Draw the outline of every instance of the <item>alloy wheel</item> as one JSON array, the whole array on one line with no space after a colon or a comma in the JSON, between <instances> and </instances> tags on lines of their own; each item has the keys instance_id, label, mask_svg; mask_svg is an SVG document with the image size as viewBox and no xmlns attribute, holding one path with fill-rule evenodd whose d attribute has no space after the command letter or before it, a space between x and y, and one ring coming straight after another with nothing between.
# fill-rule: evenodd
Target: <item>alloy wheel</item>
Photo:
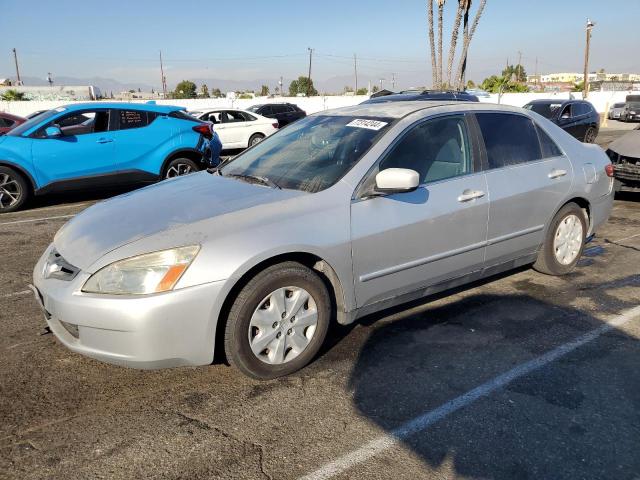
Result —
<instances>
[{"instance_id":1,"label":"alloy wheel","mask_svg":"<svg viewBox=\"0 0 640 480\"><path fill-rule=\"evenodd\" d=\"M9 174L5 173L0 173L0 210L10 208L19 202L22 196L22 189L18 181Z\"/></svg>"},{"instance_id":2,"label":"alloy wheel","mask_svg":"<svg viewBox=\"0 0 640 480\"><path fill-rule=\"evenodd\" d=\"M316 303L312 296L303 288L291 286L277 289L263 299L255 310L250 320L248 335L250 348L256 357L267 364L278 365L286 363L297 357L307 348L314 336L318 322L318 311Z\"/></svg>"},{"instance_id":3,"label":"alloy wheel","mask_svg":"<svg viewBox=\"0 0 640 480\"><path fill-rule=\"evenodd\" d=\"M556 260L563 265L569 265L575 260L581 250L583 239L583 228L582 223L576 215L570 214L563 218L556 229L553 246Z\"/></svg>"},{"instance_id":4,"label":"alloy wheel","mask_svg":"<svg viewBox=\"0 0 640 480\"><path fill-rule=\"evenodd\" d=\"M191 165L184 163L178 163L173 164L167 169L166 178L171 178L185 175L189 174L193 172Z\"/></svg>"}]
</instances>

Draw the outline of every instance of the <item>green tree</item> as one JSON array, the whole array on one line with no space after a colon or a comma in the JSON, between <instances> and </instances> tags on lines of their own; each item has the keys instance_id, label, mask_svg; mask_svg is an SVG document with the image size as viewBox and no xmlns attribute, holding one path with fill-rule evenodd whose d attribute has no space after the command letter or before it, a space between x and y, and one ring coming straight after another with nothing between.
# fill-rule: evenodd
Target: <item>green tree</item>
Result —
<instances>
[{"instance_id":1,"label":"green tree","mask_svg":"<svg viewBox=\"0 0 640 480\"><path fill-rule=\"evenodd\" d=\"M582 92L584 89L584 82L582 81L580 82L576 82L572 88L572 92Z\"/></svg>"},{"instance_id":2,"label":"green tree","mask_svg":"<svg viewBox=\"0 0 640 480\"><path fill-rule=\"evenodd\" d=\"M299 94L314 96L318 95L318 92L313 85L313 81L308 78L309 77L301 76L296 80L292 81L289 87L289 92L291 96L296 96Z\"/></svg>"},{"instance_id":3,"label":"green tree","mask_svg":"<svg viewBox=\"0 0 640 480\"><path fill-rule=\"evenodd\" d=\"M507 68L502 71L502 76L511 80L515 80L517 82L526 82L527 76L526 71L522 65L518 64L519 65L508 65Z\"/></svg>"},{"instance_id":4,"label":"green tree","mask_svg":"<svg viewBox=\"0 0 640 480\"><path fill-rule=\"evenodd\" d=\"M211 91L211 97L216 98L224 97L220 89L218 88L213 88Z\"/></svg>"},{"instance_id":5,"label":"green tree","mask_svg":"<svg viewBox=\"0 0 640 480\"><path fill-rule=\"evenodd\" d=\"M481 85L482 89L490 93L502 93L525 92L529 91L528 87L524 84L512 81L511 77L505 75L501 76L494 75L490 77L485 78Z\"/></svg>"},{"instance_id":6,"label":"green tree","mask_svg":"<svg viewBox=\"0 0 640 480\"><path fill-rule=\"evenodd\" d=\"M372 93L375 93L379 91L379 87L376 85L375 84L372 88Z\"/></svg>"},{"instance_id":7,"label":"green tree","mask_svg":"<svg viewBox=\"0 0 640 480\"><path fill-rule=\"evenodd\" d=\"M476 88L476 85L474 81L472 80L468 80L466 86L467 89L472 89Z\"/></svg>"},{"instance_id":8,"label":"green tree","mask_svg":"<svg viewBox=\"0 0 640 480\"><path fill-rule=\"evenodd\" d=\"M203 84L201 87L201 96L204 98L208 98L210 97L209 90L206 84Z\"/></svg>"},{"instance_id":9,"label":"green tree","mask_svg":"<svg viewBox=\"0 0 640 480\"><path fill-rule=\"evenodd\" d=\"M23 101L28 100L25 96L25 92L20 92L14 89L11 89L7 90L2 94L0 96L1 99L7 101Z\"/></svg>"},{"instance_id":10,"label":"green tree","mask_svg":"<svg viewBox=\"0 0 640 480\"><path fill-rule=\"evenodd\" d=\"M260 92L260 96L269 96L269 87L266 85L262 85L261 88Z\"/></svg>"},{"instance_id":11,"label":"green tree","mask_svg":"<svg viewBox=\"0 0 640 480\"><path fill-rule=\"evenodd\" d=\"M180 99L191 98L195 98L197 95L197 87L195 83L187 80L183 80L177 84L173 94L173 98Z\"/></svg>"},{"instance_id":12,"label":"green tree","mask_svg":"<svg viewBox=\"0 0 640 480\"><path fill-rule=\"evenodd\" d=\"M359 88L356 93L356 95L367 95L368 91L366 87L362 87L364 88Z\"/></svg>"}]
</instances>

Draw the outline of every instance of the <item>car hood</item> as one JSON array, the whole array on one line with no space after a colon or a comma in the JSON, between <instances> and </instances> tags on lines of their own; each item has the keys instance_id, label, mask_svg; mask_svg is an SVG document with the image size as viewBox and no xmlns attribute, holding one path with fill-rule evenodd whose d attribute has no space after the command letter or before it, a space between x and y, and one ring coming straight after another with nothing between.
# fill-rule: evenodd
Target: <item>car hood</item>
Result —
<instances>
[{"instance_id":1,"label":"car hood","mask_svg":"<svg viewBox=\"0 0 640 480\"><path fill-rule=\"evenodd\" d=\"M640 130L634 130L627 133L610 144L608 148L614 152L626 157L640 158Z\"/></svg>"},{"instance_id":2,"label":"car hood","mask_svg":"<svg viewBox=\"0 0 640 480\"><path fill-rule=\"evenodd\" d=\"M247 209L252 207L281 201L306 194L305 192L290 190L280 190L203 172L166 181L96 204L75 217L59 230L54 241L57 251L70 263L85 270L104 255L122 246L148 236L171 230L201 221Z\"/></svg>"}]
</instances>

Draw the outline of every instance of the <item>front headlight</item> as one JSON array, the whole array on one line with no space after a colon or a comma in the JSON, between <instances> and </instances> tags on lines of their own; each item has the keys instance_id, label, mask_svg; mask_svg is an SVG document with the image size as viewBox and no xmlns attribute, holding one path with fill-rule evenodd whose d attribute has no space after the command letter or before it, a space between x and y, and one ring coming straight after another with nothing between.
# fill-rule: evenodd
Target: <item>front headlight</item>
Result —
<instances>
[{"instance_id":1,"label":"front headlight","mask_svg":"<svg viewBox=\"0 0 640 480\"><path fill-rule=\"evenodd\" d=\"M164 292L172 290L189 266L199 251L200 246L186 246L137 256L115 262L103 268L91 276L81 290L87 293L94 293L120 295L140 295Z\"/></svg>"}]
</instances>

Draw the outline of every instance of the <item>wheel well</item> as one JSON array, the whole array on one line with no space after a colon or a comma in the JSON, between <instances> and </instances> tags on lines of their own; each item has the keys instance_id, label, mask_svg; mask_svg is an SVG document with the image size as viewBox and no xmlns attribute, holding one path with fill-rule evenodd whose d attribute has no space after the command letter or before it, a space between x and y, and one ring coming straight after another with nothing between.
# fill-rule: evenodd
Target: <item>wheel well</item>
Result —
<instances>
[{"instance_id":1,"label":"wheel well","mask_svg":"<svg viewBox=\"0 0 640 480\"><path fill-rule=\"evenodd\" d=\"M21 168L11 163L0 161L0 166L12 169L23 178L26 182L30 189L30 193L34 192L36 188L35 183L32 177L26 172Z\"/></svg>"},{"instance_id":2,"label":"wheel well","mask_svg":"<svg viewBox=\"0 0 640 480\"><path fill-rule=\"evenodd\" d=\"M581 197L576 197L569 200L563 204L560 208L569 203L575 203L583 210L588 225L588 229L590 232L591 222L591 216L590 205L589 201Z\"/></svg>"},{"instance_id":3,"label":"wheel well","mask_svg":"<svg viewBox=\"0 0 640 480\"><path fill-rule=\"evenodd\" d=\"M162 178L164 178L168 164L173 160L177 158L187 158L199 164L203 164L202 155L201 153L195 150L179 150L181 151L174 152L166 158L163 163L162 168L160 174Z\"/></svg>"},{"instance_id":4,"label":"wheel well","mask_svg":"<svg viewBox=\"0 0 640 480\"><path fill-rule=\"evenodd\" d=\"M259 272L270 266L288 261L297 262L315 271L324 282L330 294L333 310L337 315L339 324L346 309L343 290L337 275L331 266L318 256L305 252L292 252L272 257L259 263L246 272L233 286L224 300L216 329L215 348L215 360L226 362L224 348L224 334L228 315L235 299L245 285Z\"/></svg>"}]
</instances>

